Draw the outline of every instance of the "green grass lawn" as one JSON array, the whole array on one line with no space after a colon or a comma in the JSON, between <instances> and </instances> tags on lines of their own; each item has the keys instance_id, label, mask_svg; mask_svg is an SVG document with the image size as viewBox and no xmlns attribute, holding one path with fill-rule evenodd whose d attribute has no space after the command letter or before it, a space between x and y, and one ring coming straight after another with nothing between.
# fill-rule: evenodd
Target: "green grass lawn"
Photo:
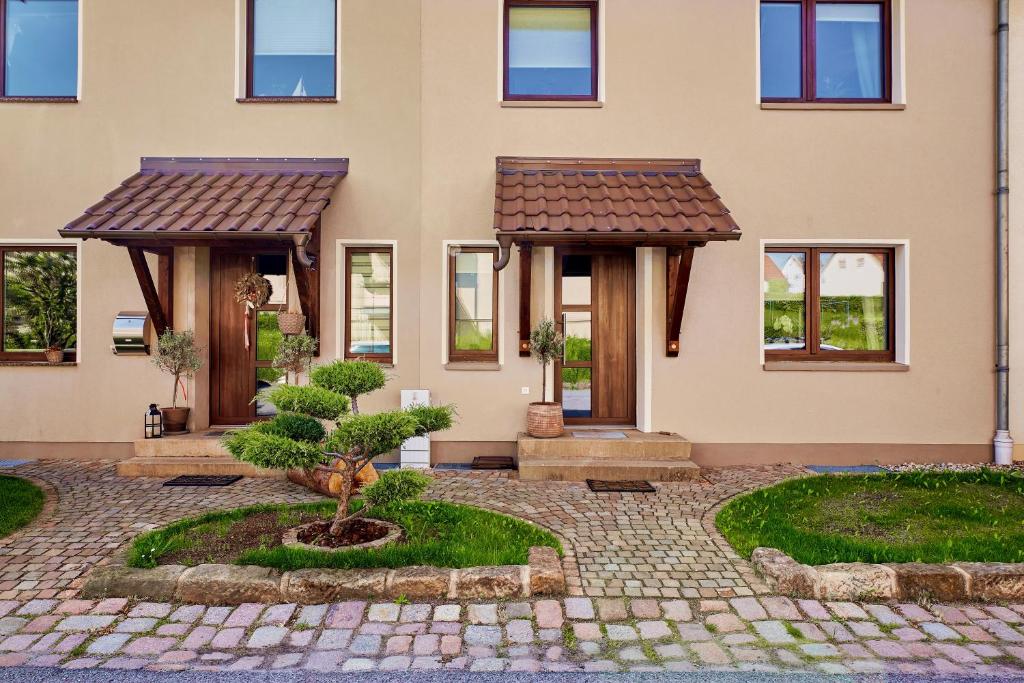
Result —
<instances>
[{"instance_id":1,"label":"green grass lawn","mask_svg":"<svg viewBox=\"0 0 1024 683\"><path fill-rule=\"evenodd\" d=\"M368 516L397 523L406 530L406 542L377 549L346 551L311 551L280 546L281 531L313 519L333 516L337 504L330 502L285 506L257 506L209 514L177 522L165 528L146 533L136 539L128 552L128 565L136 567L152 567L169 558L178 563L183 552L196 559L188 564L210 561L267 566L283 570L310 568L393 568L416 565L430 565L449 568L495 565L525 564L530 546L550 546L562 553L561 545L550 532L520 520L478 508L441 502L414 501L388 506L375 511ZM251 537L245 547L223 551L221 539L232 538L232 529L256 515L269 521L260 535ZM210 548L210 557L205 557L206 548Z\"/></svg>"},{"instance_id":2,"label":"green grass lawn","mask_svg":"<svg viewBox=\"0 0 1024 683\"><path fill-rule=\"evenodd\" d=\"M757 546L779 548L801 563L814 565L841 562L918 562L941 563L959 561L1024 562L1024 478L987 469L974 472L926 472L868 475L826 475L792 480L733 499L717 514L718 528L739 553L748 557Z\"/></svg>"},{"instance_id":3,"label":"green grass lawn","mask_svg":"<svg viewBox=\"0 0 1024 683\"><path fill-rule=\"evenodd\" d=\"M30 482L10 476L0 476L0 537L4 537L25 526L38 516L44 504L45 496L39 488Z\"/></svg>"}]
</instances>

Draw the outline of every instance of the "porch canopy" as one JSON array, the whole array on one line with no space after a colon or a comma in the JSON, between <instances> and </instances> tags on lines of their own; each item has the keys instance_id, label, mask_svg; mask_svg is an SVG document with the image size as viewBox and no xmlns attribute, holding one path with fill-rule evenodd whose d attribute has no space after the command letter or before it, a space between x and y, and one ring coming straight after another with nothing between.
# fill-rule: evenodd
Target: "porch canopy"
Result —
<instances>
[{"instance_id":1,"label":"porch canopy","mask_svg":"<svg viewBox=\"0 0 1024 683\"><path fill-rule=\"evenodd\" d=\"M171 158L143 157L140 170L58 232L62 237L86 239L94 238L127 247L157 334L167 329L173 317L173 246L208 246L249 249L286 244L291 254L300 301L312 334L318 333L318 279L313 273L319 249L319 227L322 214L330 204L334 189L349 170L347 158ZM145 252L159 254L159 286L154 285L145 257Z\"/></svg>"},{"instance_id":2,"label":"porch canopy","mask_svg":"<svg viewBox=\"0 0 1024 683\"><path fill-rule=\"evenodd\" d=\"M497 157L494 226L501 253L494 267L501 271L509 262L511 245L518 244L521 256L520 329L520 355L529 355L530 302L530 263L533 246L576 245L667 248L667 356L679 354L679 336L694 251L712 241L739 240L742 232L702 171L700 159L629 159Z\"/></svg>"}]
</instances>

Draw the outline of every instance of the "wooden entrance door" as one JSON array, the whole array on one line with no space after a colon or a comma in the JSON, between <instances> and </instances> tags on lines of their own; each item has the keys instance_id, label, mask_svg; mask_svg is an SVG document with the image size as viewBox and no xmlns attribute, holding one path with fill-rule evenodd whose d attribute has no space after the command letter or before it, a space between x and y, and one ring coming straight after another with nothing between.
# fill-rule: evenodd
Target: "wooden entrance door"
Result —
<instances>
[{"instance_id":1,"label":"wooden entrance door","mask_svg":"<svg viewBox=\"0 0 1024 683\"><path fill-rule=\"evenodd\" d=\"M566 339L566 349L563 361L555 364L555 400L562 402L566 421L570 424L636 424L635 342L635 256L633 251L606 251L571 249L560 250L555 253L555 307L556 321Z\"/></svg>"},{"instance_id":2,"label":"wooden entrance door","mask_svg":"<svg viewBox=\"0 0 1024 683\"><path fill-rule=\"evenodd\" d=\"M271 416L274 408L254 399L259 391L283 380L283 374L270 366L281 336L277 326L277 311L286 309L288 288L287 269L287 253L237 253L214 250L211 254L210 356L211 360L210 375L211 396L210 415L211 424L218 425L244 424ZM253 271L262 273L272 282L273 294L269 303L246 320L244 307L235 300L235 284L242 275ZM244 344L248 329L249 348Z\"/></svg>"}]
</instances>

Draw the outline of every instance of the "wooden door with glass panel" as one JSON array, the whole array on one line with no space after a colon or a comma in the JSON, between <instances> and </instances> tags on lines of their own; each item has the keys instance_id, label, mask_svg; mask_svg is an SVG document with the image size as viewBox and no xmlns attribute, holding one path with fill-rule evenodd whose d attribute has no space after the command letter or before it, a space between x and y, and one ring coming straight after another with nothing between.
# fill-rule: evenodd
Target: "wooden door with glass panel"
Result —
<instances>
[{"instance_id":1,"label":"wooden door with glass panel","mask_svg":"<svg viewBox=\"0 0 1024 683\"><path fill-rule=\"evenodd\" d=\"M218 425L242 424L272 417L276 411L273 406L259 398L259 393L285 381L285 373L271 366L283 336L278 325L278 313L288 310L288 253L235 253L215 251L211 255L211 401L210 414L211 424ZM235 300L235 285L240 277L250 272L258 272L270 281L272 290L269 301L246 317L244 305Z\"/></svg>"},{"instance_id":2,"label":"wooden door with glass panel","mask_svg":"<svg viewBox=\"0 0 1024 683\"><path fill-rule=\"evenodd\" d=\"M565 421L569 424L604 424L631 425L635 423L635 257L633 251L566 250L555 251L555 320L566 340L563 359L555 364L555 400L562 402Z\"/></svg>"}]
</instances>

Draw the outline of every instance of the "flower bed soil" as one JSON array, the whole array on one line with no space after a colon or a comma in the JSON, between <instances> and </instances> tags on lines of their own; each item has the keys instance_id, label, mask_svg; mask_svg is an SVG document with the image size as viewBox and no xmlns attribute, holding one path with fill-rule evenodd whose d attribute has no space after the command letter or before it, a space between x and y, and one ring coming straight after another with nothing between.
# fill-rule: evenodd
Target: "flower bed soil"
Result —
<instances>
[{"instance_id":1,"label":"flower bed soil","mask_svg":"<svg viewBox=\"0 0 1024 683\"><path fill-rule=\"evenodd\" d=\"M329 533L333 520L327 520L311 524L299 531L298 538L300 542L318 547L333 549L343 549L347 547L375 541L388 535L391 529L384 525L368 519L356 519L349 522L339 535L333 535Z\"/></svg>"},{"instance_id":2,"label":"flower bed soil","mask_svg":"<svg viewBox=\"0 0 1024 683\"><path fill-rule=\"evenodd\" d=\"M300 514L290 518L283 524L279 512L267 512L248 516L234 522L222 533L216 529L211 529L195 536L186 547L175 550L160 556L157 564L164 565L232 564L244 551L252 548L256 539L262 547L269 549L281 546L283 536L288 529L303 524L315 522L324 518L320 515L309 513Z\"/></svg>"}]
</instances>

